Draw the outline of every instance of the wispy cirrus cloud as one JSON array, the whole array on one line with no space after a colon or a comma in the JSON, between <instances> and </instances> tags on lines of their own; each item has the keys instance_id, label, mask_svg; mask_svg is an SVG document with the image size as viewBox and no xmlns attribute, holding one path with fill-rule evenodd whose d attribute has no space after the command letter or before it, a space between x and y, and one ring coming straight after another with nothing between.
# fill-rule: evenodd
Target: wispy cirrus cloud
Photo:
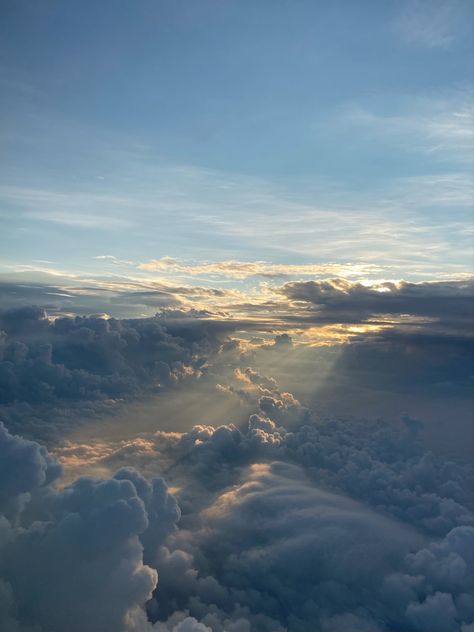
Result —
<instances>
[{"instance_id":1,"label":"wispy cirrus cloud","mask_svg":"<svg viewBox=\"0 0 474 632\"><path fill-rule=\"evenodd\" d=\"M369 142L377 139L388 147L402 149L407 153L417 153L437 162L449 163L451 167L471 165L473 161L474 133L473 117L474 113L472 86L467 86L442 95L438 94L412 97L414 95L399 96L391 109L379 108L375 105L354 104L346 106L339 115L337 124L356 132L358 128L364 131Z\"/></svg>"},{"instance_id":2,"label":"wispy cirrus cloud","mask_svg":"<svg viewBox=\"0 0 474 632\"><path fill-rule=\"evenodd\" d=\"M183 164L172 164L147 146L127 143L125 138L99 139L90 147L92 164L98 160L105 179L97 181L96 170L90 170L89 179L65 180L60 183L45 179L34 184L0 184L0 213L11 241L21 232L35 259L47 257L35 248L43 234L52 229L59 238L52 241L48 257L57 260L62 256L53 250L56 243L69 252L77 252L77 229L93 235L95 252L91 250L92 240L84 240L80 248L92 258L97 253L113 253L117 260L105 259L115 266L137 260L144 264L155 259L154 269L189 275L206 274L243 278L256 274L264 276L315 273L344 274L345 263L403 267L402 274L443 272L454 274L471 265L471 243L465 234L471 224L472 190L472 96L467 89L438 98L398 99L394 111L375 103L372 107L350 104L341 107L328 123L331 133L356 138L363 148L375 151L381 148L402 166L406 156L416 156L417 165L408 176L401 170L376 176L370 183L351 178L301 176L278 181L273 178ZM173 266L163 263L165 254L180 262ZM183 259L206 263L183 264ZM327 268L333 263L340 268ZM287 268L288 259L294 267Z\"/></svg>"},{"instance_id":3,"label":"wispy cirrus cloud","mask_svg":"<svg viewBox=\"0 0 474 632\"><path fill-rule=\"evenodd\" d=\"M463 0L411 0L403 4L400 14L395 21L394 28L408 43L434 49L438 48L445 49L451 45L455 37L457 27L462 20L472 16L472 4Z\"/></svg>"},{"instance_id":4,"label":"wispy cirrus cloud","mask_svg":"<svg viewBox=\"0 0 474 632\"><path fill-rule=\"evenodd\" d=\"M93 231L102 248L115 249L117 260L130 261L139 253L130 249L130 233L142 240L141 252L146 251L151 261L165 235L177 242L170 253L175 259L178 250L193 240L189 255L202 259L209 233L212 229L215 259L224 249L239 253L239 261L270 259L274 261L295 254L307 260L300 264L334 262L340 266L350 260L373 265L404 265L408 268L425 262L433 247L439 258L432 257L433 267L439 266L440 253L451 251L451 244L464 230L467 220L454 218L461 208L465 211L471 204L471 183L464 174L440 174L395 179L374 187L370 193L344 191L335 199L326 199L327 193L318 194L319 203L309 194L294 195L267 182L241 176L237 179L221 174L196 171L168 173L168 177L174 177L176 189L161 190L159 184L142 191L127 190L118 193L44 190L1 187L0 196L4 202L3 216L6 222L14 220L21 230L32 231L36 222L57 224L71 230L75 228ZM453 209L453 219L438 220L423 213L427 207ZM261 265L258 274L282 273L284 268L263 269ZM213 266L207 272L224 271L224 265ZM164 236L158 242L152 237L157 234ZM303 268L294 267L294 272L303 273ZM114 239L108 236L113 229ZM194 274L189 266L187 272Z\"/></svg>"},{"instance_id":5,"label":"wispy cirrus cloud","mask_svg":"<svg viewBox=\"0 0 474 632\"><path fill-rule=\"evenodd\" d=\"M67 226L94 229L112 229L129 228L135 224L131 213L126 215L122 212L130 208L131 200L118 195L88 192L27 187L4 186L0 188L0 197L7 207L19 209L22 217L31 220L61 224ZM7 216L17 214L18 210L14 213L5 209L1 215Z\"/></svg>"}]
</instances>

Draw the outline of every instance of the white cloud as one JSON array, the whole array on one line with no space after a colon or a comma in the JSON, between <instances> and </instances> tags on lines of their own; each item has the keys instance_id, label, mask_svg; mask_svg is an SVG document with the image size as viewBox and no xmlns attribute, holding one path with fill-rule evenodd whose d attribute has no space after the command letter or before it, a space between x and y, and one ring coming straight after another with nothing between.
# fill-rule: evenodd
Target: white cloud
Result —
<instances>
[{"instance_id":1,"label":"white cloud","mask_svg":"<svg viewBox=\"0 0 474 632\"><path fill-rule=\"evenodd\" d=\"M339 118L338 124L356 130L363 130L369 140L378 140L409 153L419 153L438 162L445 162L451 165L472 165L474 148L473 97L472 86L446 95L437 95L414 98L410 96L398 98L391 111L380 112L373 108L358 105L354 105L342 112Z\"/></svg>"},{"instance_id":2,"label":"white cloud","mask_svg":"<svg viewBox=\"0 0 474 632\"><path fill-rule=\"evenodd\" d=\"M462 16L469 17L470 9L470 3L462 0L411 0L405 2L401 12L395 23L395 28L407 42L429 48L437 48L446 49L451 45L456 35L456 28Z\"/></svg>"}]
</instances>

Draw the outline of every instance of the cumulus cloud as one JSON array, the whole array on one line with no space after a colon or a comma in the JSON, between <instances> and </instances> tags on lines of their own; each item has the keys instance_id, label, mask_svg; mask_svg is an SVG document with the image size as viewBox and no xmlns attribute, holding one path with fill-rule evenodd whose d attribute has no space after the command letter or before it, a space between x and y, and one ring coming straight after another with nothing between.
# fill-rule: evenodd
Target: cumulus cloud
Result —
<instances>
[{"instance_id":1,"label":"cumulus cloud","mask_svg":"<svg viewBox=\"0 0 474 632\"><path fill-rule=\"evenodd\" d=\"M473 532L473 514L468 508L436 520L457 476L460 483L468 472L451 463L433 478L436 467L432 455L409 457L410 443L403 430L384 426L377 431L371 426L362 434L362 425L354 427L345 442L347 450L339 452L338 447L345 444L334 428L322 429L322 434L309 437L310 427L301 428L302 435L287 432L256 416L250 420L248 435L238 437L235 430L202 428L182 437L180 450L192 440L194 454L179 462L204 487L194 486L191 493L180 495L186 511L180 528L161 554L162 583L155 596L157 607L149 612L166 620L170 599L177 611L188 612L218 632L226 629L226 620L246 620L249 629L276 630L320 629L336 632L340 625L351 625L353 630L379 631L401 629L416 632L431 629L448 632L472 621L471 576ZM359 478L367 480L363 490L350 485ZM473 502L468 483L463 493L465 502ZM364 504L350 499L348 492L364 500ZM203 474L210 471L213 463L212 482ZM446 534L440 542L435 535L441 532ZM274 441L265 440L267 434L274 435ZM330 461L321 462L327 452ZM215 492L217 478L221 491ZM347 471L339 477L340 468Z\"/></svg>"},{"instance_id":2,"label":"cumulus cloud","mask_svg":"<svg viewBox=\"0 0 474 632\"><path fill-rule=\"evenodd\" d=\"M75 630L141 632L209 632L298 632L309 628L337 632L342 625L362 632L395 630L459 632L473 622L472 578L474 524L471 467L427 454L419 439L419 423L407 417L399 425L355 420L319 421L293 397L277 390L261 398L247 428L198 426L188 433L158 433L142 438L155 446L144 456L161 467L178 491L175 499L160 476L146 479L133 467L122 467L109 479L80 478L61 490L53 485L61 471L43 447L2 430L1 459L10 475L4 482L0 555L1 601L6 631L58 632ZM260 389L256 372L247 371L241 375ZM134 464L134 446L130 446L127 460ZM115 464L112 452L106 458L110 469ZM294 408L305 411L296 422Z\"/></svg>"},{"instance_id":3,"label":"cumulus cloud","mask_svg":"<svg viewBox=\"0 0 474 632\"><path fill-rule=\"evenodd\" d=\"M51 483L61 474L61 468L48 453L45 448L34 442L10 435L4 426L0 422L0 449L2 457L0 461L0 510L2 514L16 519L24 504L29 500L31 492Z\"/></svg>"},{"instance_id":4,"label":"cumulus cloud","mask_svg":"<svg viewBox=\"0 0 474 632\"><path fill-rule=\"evenodd\" d=\"M24 307L0 312L0 404L5 420L11 428L36 436L54 431L54 419L45 424L37 423L36 417L54 417L54 408L65 408L72 413L76 405L83 415L102 407L106 400L137 397L148 389L160 390L177 386L181 381L200 375L200 368L212 351L217 350L225 335L225 329L195 320L172 324L156 318L136 320L119 320L96 317L84 317L48 319L46 312L40 308ZM31 423L27 428L27 416Z\"/></svg>"},{"instance_id":5,"label":"cumulus cloud","mask_svg":"<svg viewBox=\"0 0 474 632\"><path fill-rule=\"evenodd\" d=\"M123 438L101 436L100 441L68 439L54 449L67 469L66 475L45 447L0 427L0 627L7 632L303 632L309 629L334 632L346 629L363 632L468 632L474 621L473 582L474 501L472 491L474 476L472 464L431 453L424 444L422 423L407 415L396 423L364 418L321 418L308 401L279 384L278 374L287 370L301 380L302 352L295 335L276 330L271 338L250 343L228 340L236 324L206 317L201 311L166 310L156 317L139 321L86 317L49 319L41 308L25 307L1 313L0 382L5 420L25 435L51 437L40 432L41 422L56 439L59 431L53 412L56 407L88 406L94 411L110 399L137 398L152 389L176 392L183 411L188 404L197 425L185 432L152 429ZM439 338L446 337L440 364L424 377L429 384L439 384L447 374L458 387L468 384L467 329L470 290L460 284L392 285L383 290L342 282L283 285L296 320L326 318L341 322L353 304L354 319L363 324L377 317L402 319L407 308L410 318L423 320L423 333L405 328L358 336L332 359L341 371L369 366L383 374L385 347L394 363L384 374L405 370L408 382L440 348ZM212 403L201 396L217 389L225 403L218 424L210 421ZM245 424L234 418L236 397L250 413ZM189 378L207 387L185 400ZM101 477L79 475L88 469ZM433 323L450 334L433 331Z\"/></svg>"},{"instance_id":6,"label":"cumulus cloud","mask_svg":"<svg viewBox=\"0 0 474 632\"><path fill-rule=\"evenodd\" d=\"M176 485L182 513L178 530L172 527L158 545L154 562L160 573L159 585L146 609L157 630L171 630L188 616L215 632L234 630L293 631L312 629L339 632L341 624L365 632L400 629L418 632L434 629L444 632L459 631L472 623L471 574L474 525L472 486L473 472L471 465L447 461L426 451L420 440L420 423L405 417L399 425L363 420L302 420L290 431L267 416L264 402L258 413L250 416L248 428L198 426L188 433L149 437L156 442L156 453L166 452L173 465L166 465L166 476ZM173 502L170 525L176 518ZM293 422L290 405L287 420Z\"/></svg>"},{"instance_id":7,"label":"cumulus cloud","mask_svg":"<svg viewBox=\"0 0 474 632\"><path fill-rule=\"evenodd\" d=\"M143 546L138 537L150 527L147 505L154 521L164 494L142 500L139 494L146 483L137 474L104 480L83 477L59 491L51 483L60 472L53 459L36 443L11 435L1 425L0 461L8 477L2 480L2 496L9 495L10 503L2 505L0 544L1 605L0 616L5 632L27 631L44 632L89 631L115 632L139 629L146 623L142 607L156 586L157 572L143 563ZM22 497L22 503L13 518L9 510L12 502Z\"/></svg>"}]
</instances>

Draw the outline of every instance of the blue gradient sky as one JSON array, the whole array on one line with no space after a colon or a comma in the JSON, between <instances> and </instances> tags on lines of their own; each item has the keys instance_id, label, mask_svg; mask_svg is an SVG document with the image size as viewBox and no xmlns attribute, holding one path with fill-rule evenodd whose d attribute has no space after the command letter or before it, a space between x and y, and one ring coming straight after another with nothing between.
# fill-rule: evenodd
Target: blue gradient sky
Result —
<instances>
[{"instance_id":1,"label":"blue gradient sky","mask_svg":"<svg viewBox=\"0 0 474 632\"><path fill-rule=\"evenodd\" d=\"M282 264L353 263L377 266L376 277L414 279L455 277L472 270L472 6L471 0L415 2L290 1L256 2L243 0L55 2L14 1L2 2L0 81L3 97L0 107L2 150L0 185L3 274L71 273L145 275L142 263L171 256L185 267L204 261L264 261ZM160 265L160 274L176 275L176 270ZM181 276L210 276L180 269Z\"/></svg>"}]
</instances>

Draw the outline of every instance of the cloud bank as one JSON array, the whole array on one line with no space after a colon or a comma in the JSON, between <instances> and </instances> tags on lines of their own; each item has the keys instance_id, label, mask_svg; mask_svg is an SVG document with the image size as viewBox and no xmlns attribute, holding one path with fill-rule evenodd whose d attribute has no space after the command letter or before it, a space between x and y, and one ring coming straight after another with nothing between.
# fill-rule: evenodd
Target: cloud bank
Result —
<instances>
[{"instance_id":1,"label":"cloud bank","mask_svg":"<svg viewBox=\"0 0 474 632\"><path fill-rule=\"evenodd\" d=\"M161 475L144 478L134 467L122 467L109 478L80 477L67 487L60 486L61 468L42 446L0 430L2 472L0 494L1 526L0 557L2 629L11 632L113 631L118 632L228 632L325 630L466 632L474 620L472 588L474 522L471 466L443 460L425 451L418 437L419 424L407 418L397 426L380 422L317 422L306 409L305 420L294 427L294 408L300 406L297 400L275 393L261 398L259 410L249 418L248 428L198 426L188 433L158 433L148 438L157 448L146 457L157 470L164 468L178 495L171 495ZM129 450L128 460L133 465L139 453ZM284 428L285 414L294 430ZM109 467L113 467L114 455L108 455Z\"/></svg>"},{"instance_id":2,"label":"cloud bank","mask_svg":"<svg viewBox=\"0 0 474 632\"><path fill-rule=\"evenodd\" d=\"M469 632L474 624L473 579L474 508L472 463L428 450L422 423L409 415L393 420L318 415L311 401L280 385L280 376L290 373L293 383L316 380L321 358L333 366L319 386L335 381L340 398L345 396L344 380L385 393L401 394L413 383L425 396L444 388L444 397L453 402L466 395L472 370L469 358L472 287L467 282L378 284L376 288L341 280L288 282L273 291L279 314L270 314L262 302L249 305L245 321L256 324L238 339L244 320L197 309L168 308L151 318L138 320L80 316L50 319L42 308L23 306L1 312L0 394L2 399L0 437L0 628L6 632L302 632L313 630L324 632ZM142 401L151 393L175 393L183 414L188 406L195 426L186 431L139 430L131 416L128 440L111 436L93 441L84 430L81 443L68 434L85 412L99 420L110 401ZM313 327L358 327L348 343L336 343L316 355L301 342ZM212 392L224 404L220 423L208 423L216 400L206 397ZM379 329L362 329L377 322ZM65 420L57 411L68 410Z\"/></svg>"}]
</instances>

